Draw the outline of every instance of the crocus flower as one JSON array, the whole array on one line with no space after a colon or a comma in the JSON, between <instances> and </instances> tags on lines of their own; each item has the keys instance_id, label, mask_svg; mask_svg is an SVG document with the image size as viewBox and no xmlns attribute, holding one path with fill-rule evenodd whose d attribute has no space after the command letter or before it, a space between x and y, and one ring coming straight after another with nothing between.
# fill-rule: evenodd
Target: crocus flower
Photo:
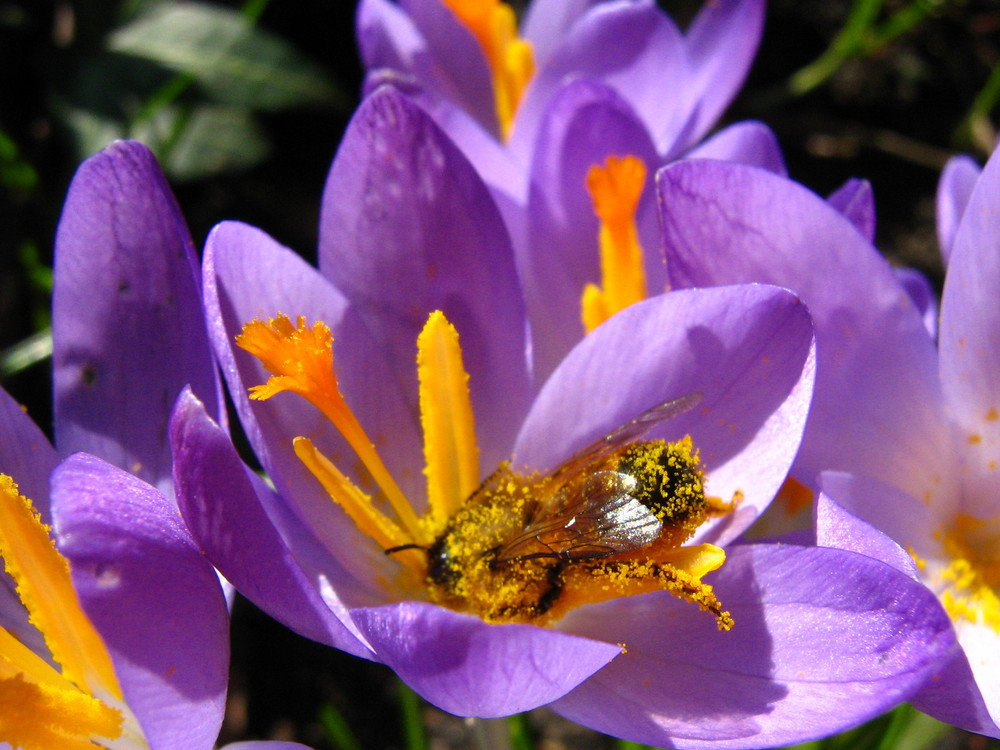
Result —
<instances>
[{"instance_id":1,"label":"crocus flower","mask_svg":"<svg viewBox=\"0 0 1000 750\"><path fill-rule=\"evenodd\" d=\"M662 166L684 155L752 163L783 172L783 161L773 134L759 122L737 123L698 145L741 85L759 42L764 12L762 0L729 0L707 3L685 34L652 1L580 2L540 0L529 5L519 38L511 7L498 1L440 0L362 0L358 12L358 43L369 74L368 92L388 82L404 91L427 111L464 152L491 189L510 232L534 337L535 378L541 383L576 342L599 321L650 292L656 295L666 288L658 232L652 175ZM341 240L342 202L330 200L320 229L329 235L321 244L336 245ZM634 235L623 258L622 236Z\"/></svg>"},{"instance_id":2,"label":"crocus flower","mask_svg":"<svg viewBox=\"0 0 1000 750\"><path fill-rule=\"evenodd\" d=\"M8 577L0 607L0 741L25 750L59 748L213 748L222 722L228 673L228 611L218 576L195 546L176 513L176 506L155 488L94 456L78 453L62 461L34 423L5 391L0 392L0 551ZM261 743L276 750L304 747L293 743ZM54 518L53 539L38 510ZM30 490L37 499L37 509L27 494Z\"/></svg>"},{"instance_id":3,"label":"crocus flower","mask_svg":"<svg viewBox=\"0 0 1000 750\"><path fill-rule=\"evenodd\" d=\"M643 0L536 0L528 8L520 31L511 6L495 0L364 0L358 6L357 33L360 51L369 75L369 89L387 80L405 86L425 102L447 131L463 141L472 122L496 141L505 141L517 159L531 152L545 111L564 86L574 79L590 79L614 89L647 126L660 153L682 153L707 133L742 84L757 48L763 25L763 0L728 0L707 4L684 34L654 3Z\"/></svg>"},{"instance_id":4,"label":"crocus flower","mask_svg":"<svg viewBox=\"0 0 1000 750\"><path fill-rule=\"evenodd\" d=\"M877 560L845 550L787 545L730 545L779 489L798 446L809 403L813 361L811 325L803 306L785 290L758 285L656 295L613 316L575 346L536 394L531 374L526 316L505 224L476 170L424 112L399 96L363 104L338 155L325 200L342 200L355 219L341 245L321 247L319 272L256 228L232 222L215 227L205 246L204 285L210 334L246 433L272 485L248 469L193 395L181 400L171 425L180 511L207 558L254 603L303 635L389 666L425 699L457 715L495 717L547 705L578 722L618 736L660 745L762 748L823 735L879 713L908 695L953 644L947 619L925 587ZM691 408L648 434L697 449L713 511L673 543L633 549L602 564L597 556L550 567L549 587L530 571L546 554L528 553L515 560L525 578L508 577L475 557L477 508L491 515L495 496L513 502L524 487L536 488L580 450L648 409L680 398Z\"/></svg>"},{"instance_id":5,"label":"crocus flower","mask_svg":"<svg viewBox=\"0 0 1000 750\"><path fill-rule=\"evenodd\" d=\"M912 556L908 571L935 592L952 620L962 649L911 702L945 722L997 737L1000 715L998 590L996 372L998 323L994 303L1000 281L1000 240L996 220L1000 190L1000 161L994 156L982 174L965 159L955 163L945 172L939 197L939 230L948 264L937 348L916 306L873 247L843 217L805 189L768 173L732 165L701 163L678 164L663 171L660 180L669 273L678 286L724 284L754 280L782 284L800 294L816 322L818 357L814 406L793 474L890 536Z\"/></svg>"},{"instance_id":6,"label":"crocus flower","mask_svg":"<svg viewBox=\"0 0 1000 750\"><path fill-rule=\"evenodd\" d=\"M54 307L55 431L62 456L84 447L103 457L75 452L64 460L7 392L0 391L0 546L6 571L0 604L2 652L0 740L16 747L213 748L222 722L228 676L228 611L219 578L192 542L168 493L172 482L166 423L173 402L184 383L192 383L216 414L219 389L201 315L192 243L163 177L150 152L138 143L118 143L83 164L72 183L57 234ZM274 748L302 746L275 742ZM49 540L49 524L59 547Z\"/></svg>"}]
</instances>

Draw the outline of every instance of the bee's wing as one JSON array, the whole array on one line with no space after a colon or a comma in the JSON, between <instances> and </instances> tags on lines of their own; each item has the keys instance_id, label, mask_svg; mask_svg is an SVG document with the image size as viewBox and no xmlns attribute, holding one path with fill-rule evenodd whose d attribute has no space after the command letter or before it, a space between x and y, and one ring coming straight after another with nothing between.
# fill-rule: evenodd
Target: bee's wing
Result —
<instances>
[{"instance_id":1,"label":"bee's wing","mask_svg":"<svg viewBox=\"0 0 1000 750\"><path fill-rule=\"evenodd\" d=\"M633 419L579 451L552 473L553 479L565 481L588 466L599 462L623 446L642 439L654 428L664 422L688 411L698 404L702 397L701 392L695 392L660 404L648 409Z\"/></svg>"},{"instance_id":2,"label":"bee's wing","mask_svg":"<svg viewBox=\"0 0 1000 750\"><path fill-rule=\"evenodd\" d=\"M499 563L518 559L551 558L568 560L602 557L643 547L657 540L663 524L648 508L632 496L637 481L627 474L611 471L602 471L586 477L580 482L566 485L558 497L542 506L536 516L520 535L499 548L495 560Z\"/></svg>"}]
</instances>

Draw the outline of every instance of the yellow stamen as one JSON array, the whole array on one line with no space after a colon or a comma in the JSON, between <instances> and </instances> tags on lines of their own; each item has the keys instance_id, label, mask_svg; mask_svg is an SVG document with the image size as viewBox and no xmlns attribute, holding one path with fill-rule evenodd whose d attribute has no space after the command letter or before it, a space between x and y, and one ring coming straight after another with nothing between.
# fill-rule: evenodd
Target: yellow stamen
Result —
<instances>
[{"instance_id":1,"label":"yellow stamen","mask_svg":"<svg viewBox=\"0 0 1000 750\"><path fill-rule=\"evenodd\" d=\"M940 537L945 553L951 559L947 566L936 572L936 581L944 587L939 594L942 604L953 620L962 620L986 625L1000 634L1000 546L997 539L983 532L986 525L984 521L962 514L955 519L954 528L941 532Z\"/></svg>"},{"instance_id":2,"label":"yellow stamen","mask_svg":"<svg viewBox=\"0 0 1000 750\"><path fill-rule=\"evenodd\" d=\"M64 677L92 694L106 692L120 701L122 697L109 655L100 637L84 613L72 585L67 561L56 550L45 526L29 500L19 495L16 484L7 475L0 475L0 555L4 557L5 569L16 581L19 596L28 610L32 624L42 633L54 660L61 664Z\"/></svg>"},{"instance_id":3,"label":"yellow stamen","mask_svg":"<svg viewBox=\"0 0 1000 750\"><path fill-rule=\"evenodd\" d=\"M586 186L592 200L595 213L600 221L599 241L601 264L602 287L589 283L584 290L581 303L584 328L588 333L614 314L647 297L647 291L642 248L639 242L636 220L636 213L646 178L646 166L638 157L629 155L624 157L609 156L603 165L593 165L587 173Z\"/></svg>"},{"instance_id":4,"label":"yellow stamen","mask_svg":"<svg viewBox=\"0 0 1000 750\"><path fill-rule=\"evenodd\" d=\"M514 118L524 92L534 73L533 53L530 43L518 36L516 16L512 8L499 0L442 0L445 4L472 34L482 49L492 76L497 115L503 139L508 138L513 125Z\"/></svg>"},{"instance_id":5,"label":"yellow stamen","mask_svg":"<svg viewBox=\"0 0 1000 750\"><path fill-rule=\"evenodd\" d=\"M121 733L122 715L95 698L75 689L59 689L47 684L36 684L19 675L11 678L0 678L0 737L11 746L25 750L51 750L57 748L68 750L93 750L95 746L89 738L94 737L117 739Z\"/></svg>"},{"instance_id":6,"label":"yellow stamen","mask_svg":"<svg viewBox=\"0 0 1000 750\"><path fill-rule=\"evenodd\" d=\"M302 462L318 480L332 499L340 505L355 523L361 532L372 538L383 549L391 549L414 543L412 539L389 518L374 507L369 496L364 493L306 438L297 436L292 443L296 454ZM424 556L416 550L401 550L396 553L396 558L421 572L425 566Z\"/></svg>"},{"instance_id":7,"label":"yellow stamen","mask_svg":"<svg viewBox=\"0 0 1000 750\"><path fill-rule=\"evenodd\" d=\"M677 597L696 604L702 609L715 615L718 628L724 631L732 629L734 621L730 613L723 609L711 586L700 581L701 575L717 568L725 561L725 551L712 545L699 545L692 548L679 548L666 555L657 555L656 560L635 556L626 556L606 561L598 561L592 566L568 566L564 573L566 589L547 615L557 619L573 608L620 597L665 590Z\"/></svg>"},{"instance_id":8,"label":"yellow stamen","mask_svg":"<svg viewBox=\"0 0 1000 750\"><path fill-rule=\"evenodd\" d=\"M12 746L32 750L53 748L93 748L89 738L117 739L123 734L123 714L103 701L102 697L119 703L123 698L107 650L81 607L73 589L67 561L58 553L30 500L20 495L12 478L0 474L0 550L7 572L14 578L19 596L29 612L29 619L43 635L53 659L63 667L61 676L52 666L13 637L9 632L0 628L0 737Z\"/></svg>"},{"instance_id":9,"label":"yellow stamen","mask_svg":"<svg viewBox=\"0 0 1000 750\"><path fill-rule=\"evenodd\" d=\"M679 547L674 550L659 552L656 561L670 563L673 567L687 571L691 576L698 579L720 568L726 560L725 550L715 545L709 544L700 544L683 547Z\"/></svg>"},{"instance_id":10,"label":"yellow stamen","mask_svg":"<svg viewBox=\"0 0 1000 750\"><path fill-rule=\"evenodd\" d=\"M421 420L423 431L429 506L435 528L439 531L475 489L479 481L478 455L473 415L468 386L468 375L465 371L457 332L440 311L431 314L417 341L418 352L417 359Z\"/></svg>"},{"instance_id":11,"label":"yellow stamen","mask_svg":"<svg viewBox=\"0 0 1000 750\"><path fill-rule=\"evenodd\" d=\"M265 400L283 391L291 391L310 401L334 424L351 446L384 494L413 542L424 544L429 542L412 507L382 461L373 444L340 393L333 362L332 335L329 328L320 321L308 328L304 316L299 316L294 327L287 316L279 314L267 322L257 319L247 323L235 341L238 345L259 359L272 376L265 384L251 388L251 399Z\"/></svg>"}]
</instances>

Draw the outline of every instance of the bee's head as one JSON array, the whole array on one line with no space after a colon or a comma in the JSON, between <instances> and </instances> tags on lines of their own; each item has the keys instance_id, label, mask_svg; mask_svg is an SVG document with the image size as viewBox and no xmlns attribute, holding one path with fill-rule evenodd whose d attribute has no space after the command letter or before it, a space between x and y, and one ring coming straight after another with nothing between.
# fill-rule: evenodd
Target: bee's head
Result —
<instances>
[{"instance_id":1,"label":"bee's head","mask_svg":"<svg viewBox=\"0 0 1000 750\"><path fill-rule=\"evenodd\" d=\"M451 588L460 576L460 572L447 542L447 537L442 537L428 548L428 578L435 583L447 589Z\"/></svg>"}]
</instances>

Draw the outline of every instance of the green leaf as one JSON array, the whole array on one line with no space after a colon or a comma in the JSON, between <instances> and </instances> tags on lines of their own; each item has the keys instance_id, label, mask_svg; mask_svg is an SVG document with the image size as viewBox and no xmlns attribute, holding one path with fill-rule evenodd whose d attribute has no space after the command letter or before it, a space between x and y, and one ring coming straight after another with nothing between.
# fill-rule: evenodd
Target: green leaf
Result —
<instances>
[{"instance_id":1,"label":"green leaf","mask_svg":"<svg viewBox=\"0 0 1000 750\"><path fill-rule=\"evenodd\" d=\"M331 704L325 704L320 708L319 720L327 740L336 750L362 750L362 746L353 733L343 715Z\"/></svg>"},{"instance_id":2,"label":"green leaf","mask_svg":"<svg viewBox=\"0 0 1000 750\"><path fill-rule=\"evenodd\" d=\"M109 50L155 62L175 72L188 74L207 95L219 102L261 110L272 110L301 105L343 105L347 98L336 90L318 68L304 58L288 43L272 34L256 28L238 11L196 2L158 5L113 33L109 40Z\"/></svg>"},{"instance_id":3,"label":"green leaf","mask_svg":"<svg viewBox=\"0 0 1000 750\"><path fill-rule=\"evenodd\" d=\"M250 113L243 109L218 105L201 104L188 107L171 106L161 110L151 122L140 123L128 136L150 144L170 178L178 181L191 180L222 172L248 168L260 162L269 154L269 144L265 135Z\"/></svg>"}]
</instances>

